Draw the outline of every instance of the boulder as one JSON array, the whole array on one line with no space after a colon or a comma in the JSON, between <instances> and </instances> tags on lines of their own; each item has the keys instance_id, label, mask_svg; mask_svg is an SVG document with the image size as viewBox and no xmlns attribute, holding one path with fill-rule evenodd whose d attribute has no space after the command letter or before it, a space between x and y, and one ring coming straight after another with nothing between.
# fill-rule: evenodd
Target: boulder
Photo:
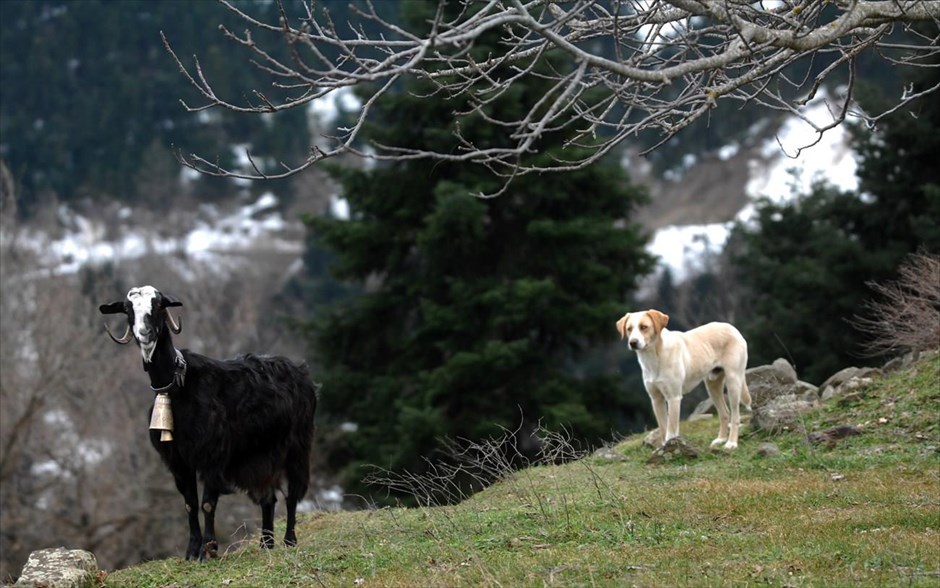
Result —
<instances>
[{"instance_id":1,"label":"boulder","mask_svg":"<svg viewBox=\"0 0 940 588\"><path fill-rule=\"evenodd\" d=\"M746 379L749 391L752 398L752 409L763 405L771 399L782 394L794 393L793 388L798 382L796 372L786 360L779 358L771 364L752 368L746 371Z\"/></svg>"},{"instance_id":2,"label":"boulder","mask_svg":"<svg viewBox=\"0 0 940 588\"><path fill-rule=\"evenodd\" d=\"M706 398L697 404L697 405L690 414L687 420L692 421L707 418L714 414L717 414L717 410L711 398Z\"/></svg>"},{"instance_id":3,"label":"boulder","mask_svg":"<svg viewBox=\"0 0 940 588\"><path fill-rule=\"evenodd\" d=\"M800 416L814 409L819 404L814 401L808 401L796 394L790 393L772 398L760 407L754 409L751 425L758 429L770 432L777 432L794 429L798 423Z\"/></svg>"},{"instance_id":4,"label":"boulder","mask_svg":"<svg viewBox=\"0 0 940 588\"><path fill-rule=\"evenodd\" d=\"M694 459L699 457L699 451L681 437L676 437L666 442L663 446L655 450L651 456L646 463L652 465L657 465L682 458Z\"/></svg>"},{"instance_id":5,"label":"boulder","mask_svg":"<svg viewBox=\"0 0 940 588\"><path fill-rule=\"evenodd\" d=\"M848 396L853 393L858 393L855 395L863 395L865 390L874 380L869 377L863 377L853 376L847 380L843 381L836 386L829 385L824 388L821 397L824 402L836 398L843 398Z\"/></svg>"},{"instance_id":6,"label":"boulder","mask_svg":"<svg viewBox=\"0 0 940 588\"><path fill-rule=\"evenodd\" d=\"M751 421L752 427L774 432L788 429L795 425L799 416L817 406L819 395L819 389L811 384L799 380L795 370L785 359L779 358L770 365L760 366L747 370L746 377L752 400L753 415Z\"/></svg>"},{"instance_id":7,"label":"boulder","mask_svg":"<svg viewBox=\"0 0 940 588\"><path fill-rule=\"evenodd\" d=\"M96 586L99 568L94 554L83 550L70 550L63 547L33 551L30 555L27 562L14 586L25 588L82 588Z\"/></svg>"},{"instance_id":8,"label":"boulder","mask_svg":"<svg viewBox=\"0 0 940 588\"><path fill-rule=\"evenodd\" d=\"M820 385L819 389L825 391L830 387L836 389L845 382L854 378L863 378L870 377L874 375L880 375L882 370L878 368L868 367L861 368L855 367L847 367L837 372L831 376Z\"/></svg>"}]
</instances>

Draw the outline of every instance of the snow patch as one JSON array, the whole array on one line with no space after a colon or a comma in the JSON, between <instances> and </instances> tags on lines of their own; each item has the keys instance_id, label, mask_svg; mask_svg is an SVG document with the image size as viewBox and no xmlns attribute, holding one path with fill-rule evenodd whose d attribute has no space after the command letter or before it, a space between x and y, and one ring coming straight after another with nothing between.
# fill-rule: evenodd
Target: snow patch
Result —
<instances>
[{"instance_id":1,"label":"snow patch","mask_svg":"<svg viewBox=\"0 0 940 588\"><path fill-rule=\"evenodd\" d=\"M709 255L720 253L726 242L733 223L717 223L702 225L672 226L657 230L647 247L647 251L659 257L659 265L669 268L676 282L681 282L689 277L706 269L705 262Z\"/></svg>"},{"instance_id":2,"label":"snow patch","mask_svg":"<svg viewBox=\"0 0 940 588\"><path fill-rule=\"evenodd\" d=\"M749 161L749 180L745 191L751 199L766 197L777 203L787 202L798 194L808 193L814 183L824 181L840 189L848 191L857 189L857 163L850 147L848 131L842 124L824 132L821 137L812 125L822 128L834 121L834 108L829 97L824 95L808 104L801 112L803 118L795 116L788 117L774 138L767 140L760 149L761 158Z\"/></svg>"},{"instance_id":3,"label":"snow patch","mask_svg":"<svg viewBox=\"0 0 940 588\"><path fill-rule=\"evenodd\" d=\"M42 268L37 274L51 271L53 275L74 274L86 265L99 265L110 262L132 260L154 253L176 259L172 254L181 253L183 258L203 262L213 268L236 270L240 261L229 254L256 250L261 243L267 249L285 253L302 253L303 244L295 239L291 240L280 236L286 230L301 229L301 223L287 223L276 208L280 202L272 192L266 192L253 202L236 210L228 215L222 215L213 205L200 207L201 216L209 220L198 220L193 229L181 237L167 237L144 227L122 227L122 233L116 239L108 240L104 223L79 215L67 207L61 207L57 214L66 231L61 238L53 238L44 232L34 231L17 235L17 243L38 255ZM126 220L132 218L133 213L127 208L118 211L119 218ZM0 242L6 243L12 236L4 232L0 234ZM181 271L185 274L196 275L193 271ZM186 262L180 259L180 265L185 266Z\"/></svg>"},{"instance_id":4,"label":"snow patch","mask_svg":"<svg viewBox=\"0 0 940 588\"><path fill-rule=\"evenodd\" d=\"M830 97L823 95L804 106L799 116L788 117L773 138L766 140L758 150L758 156L747 162L749 177L745 190L750 202L740 210L731 222L704 225L672 226L656 231L646 249L660 258L659 269L653 278L657 279L667 267L678 283L704 270L708 255L721 253L735 221L746 223L754 222L756 200L765 196L775 203L786 203L799 195L809 193L814 183L823 181L847 192L858 189L857 164L850 146L848 130L841 125L828 130L820 137L812 125L821 128L833 122L835 108ZM728 160L739 153L740 147L737 143L720 148L717 155L720 160ZM696 163L694 156L688 155L683 159L681 170L672 172L678 178L690 167ZM756 134L760 129L756 127L751 131Z\"/></svg>"}]
</instances>

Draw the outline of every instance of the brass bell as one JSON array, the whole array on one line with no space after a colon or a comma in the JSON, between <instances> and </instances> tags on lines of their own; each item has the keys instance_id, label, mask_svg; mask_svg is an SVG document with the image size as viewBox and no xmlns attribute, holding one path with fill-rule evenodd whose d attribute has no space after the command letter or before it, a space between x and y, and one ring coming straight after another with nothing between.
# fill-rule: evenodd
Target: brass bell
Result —
<instances>
[{"instance_id":1,"label":"brass bell","mask_svg":"<svg viewBox=\"0 0 940 588\"><path fill-rule=\"evenodd\" d=\"M162 393L156 395L150 423L150 430L161 430L161 435L160 440L163 442L172 441L173 420L171 408L171 401L168 394Z\"/></svg>"}]
</instances>

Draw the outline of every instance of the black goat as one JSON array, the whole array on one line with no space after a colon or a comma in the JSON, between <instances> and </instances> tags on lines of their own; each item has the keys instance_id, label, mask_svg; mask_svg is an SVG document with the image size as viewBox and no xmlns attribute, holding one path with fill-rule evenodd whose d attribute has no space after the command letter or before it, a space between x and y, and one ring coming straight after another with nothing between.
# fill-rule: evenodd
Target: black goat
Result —
<instances>
[{"instance_id":1,"label":"black goat","mask_svg":"<svg viewBox=\"0 0 940 588\"><path fill-rule=\"evenodd\" d=\"M184 498L190 530L186 559L205 559L217 556L214 517L219 495L241 489L262 507L262 548L274 548L273 521L277 491L286 480L287 525L284 540L288 546L296 545L295 509L308 487L318 386L312 382L305 365L297 365L286 358L249 355L222 361L174 347L170 332L179 333L181 329L167 309L183 305L149 285L129 290L126 299L99 306L101 314L127 314L128 327L121 339L107 333L117 343L126 344L133 337L141 351L153 391L170 396L173 426L170 440L161 440L161 431L151 429L151 442L176 480L176 486ZM197 476L203 480L204 535L199 528Z\"/></svg>"}]
</instances>

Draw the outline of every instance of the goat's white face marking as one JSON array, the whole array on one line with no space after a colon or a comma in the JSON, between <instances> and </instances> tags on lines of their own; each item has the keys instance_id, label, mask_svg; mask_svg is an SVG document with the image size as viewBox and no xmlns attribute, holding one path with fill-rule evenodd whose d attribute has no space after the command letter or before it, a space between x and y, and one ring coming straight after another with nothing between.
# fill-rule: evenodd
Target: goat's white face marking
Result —
<instances>
[{"instance_id":1,"label":"goat's white face marking","mask_svg":"<svg viewBox=\"0 0 940 588\"><path fill-rule=\"evenodd\" d=\"M143 286L130 289L127 295L127 299L132 304L133 318L133 334L139 344L144 361L149 363L155 349L157 333L152 330L150 322L145 317L149 316L153 310L154 302L159 293L153 286Z\"/></svg>"}]
</instances>

